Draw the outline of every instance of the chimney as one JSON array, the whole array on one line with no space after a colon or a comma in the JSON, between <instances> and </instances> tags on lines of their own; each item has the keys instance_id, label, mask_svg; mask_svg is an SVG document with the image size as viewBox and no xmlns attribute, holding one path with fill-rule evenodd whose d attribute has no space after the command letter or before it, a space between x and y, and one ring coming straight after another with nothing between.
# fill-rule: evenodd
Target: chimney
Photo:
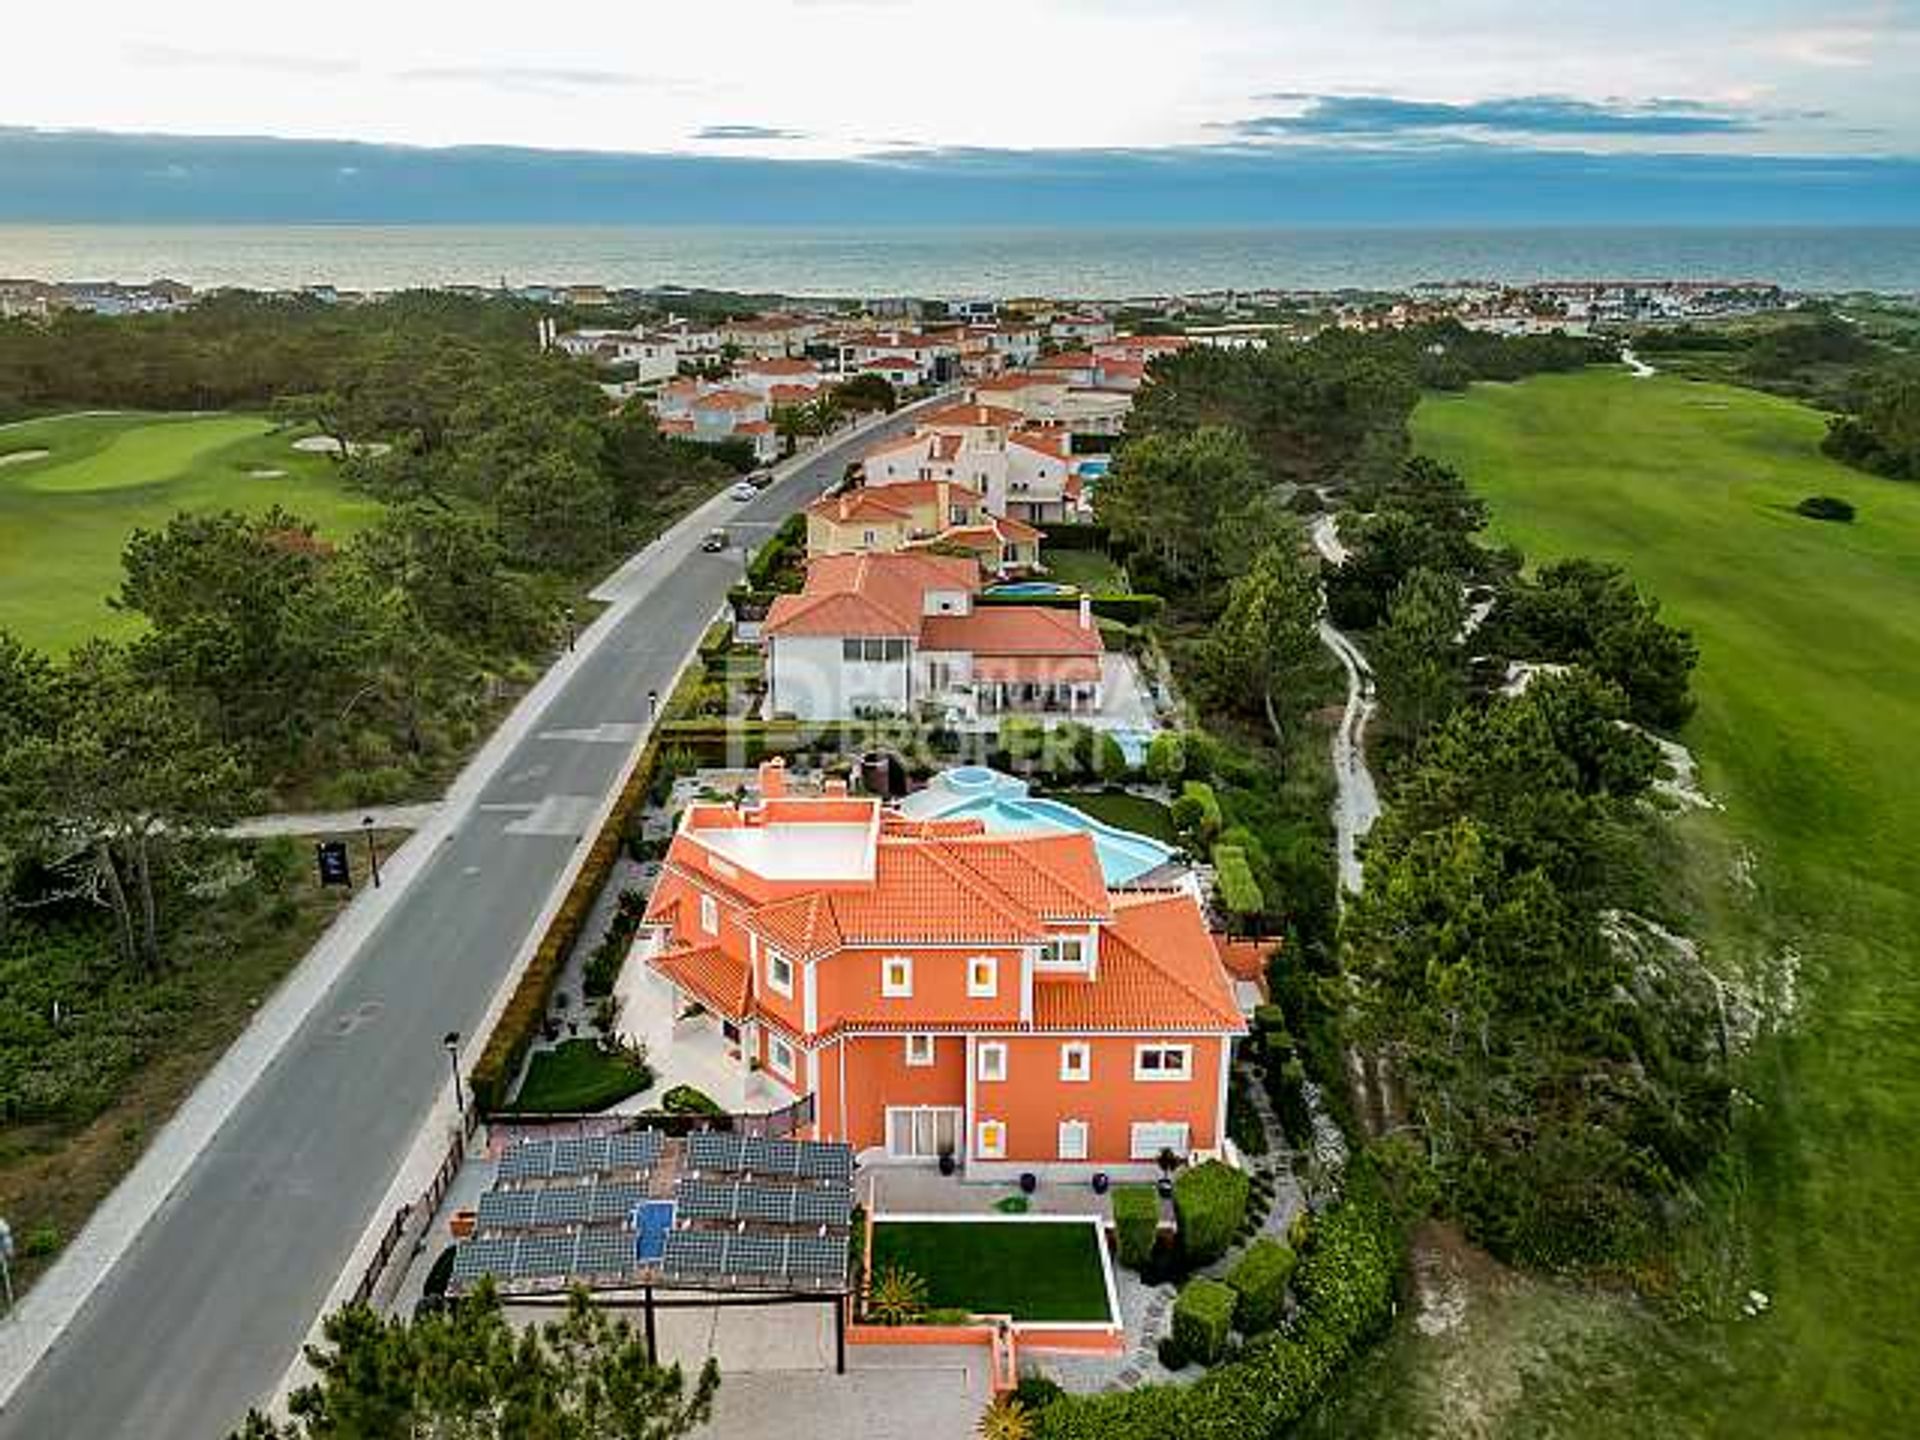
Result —
<instances>
[{"instance_id":1,"label":"chimney","mask_svg":"<svg viewBox=\"0 0 1920 1440\"><path fill-rule=\"evenodd\" d=\"M849 792L847 780L843 777L831 777L824 782L823 793L827 798L847 798Z\"/></svg>"},{"instance_id":2,"label":"chimney","mask_svg":"<svg viewBox=\"0 0 1920 1440\"><path fill-rule=\"evenodd\" d=\"M786 766L784 758L776 756L763 761L759 767L759 783L762 800L781 798L786 795Z\"/></svg>"},{"instance_id":3,"label":"chimney","mask_svg":"<svg viewBox=\"0 0 1920 1440\"><path fill-rule=\"evenodd\" d=\"M1083 593L1079 601L1079 626L1084 630L1093 628L1093 622L1090 597Z\"/></svg>"}]
</instances>

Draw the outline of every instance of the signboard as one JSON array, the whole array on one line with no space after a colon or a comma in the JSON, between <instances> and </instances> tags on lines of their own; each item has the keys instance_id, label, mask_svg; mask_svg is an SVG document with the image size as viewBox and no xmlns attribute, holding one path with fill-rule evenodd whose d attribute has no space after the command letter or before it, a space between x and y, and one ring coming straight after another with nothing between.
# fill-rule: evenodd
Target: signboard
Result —
<instances>
[{"instance_id":1,"label":"signboard","mask_svg":"<svg viewBox=\"0 0 1920 1440\"><path fill-rule=\"evenodd\" d=\"M342 886L352 889L352 879L347 844L343 841L327 841L316 844L319 881L322 886Z\"/></svg>"}]
</instances>

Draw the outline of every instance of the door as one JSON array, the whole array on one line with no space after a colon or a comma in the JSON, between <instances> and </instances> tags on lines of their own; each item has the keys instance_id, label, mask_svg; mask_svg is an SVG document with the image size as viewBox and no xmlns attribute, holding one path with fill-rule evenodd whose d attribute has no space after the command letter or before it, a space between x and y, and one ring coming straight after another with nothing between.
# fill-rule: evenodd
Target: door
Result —
<instances>
[{"instance_id":1,"label":"door","mask_svg":"<svg viewBox=\"0 0 1920 1440\"><path fill-rule=\"evenodd\" d=\"M887 1114L888 1154L893 1159L933 1161L943 1153L958 1154L962 1111L959 1107L889 1107Z\"/></svg>"}]
</instances>

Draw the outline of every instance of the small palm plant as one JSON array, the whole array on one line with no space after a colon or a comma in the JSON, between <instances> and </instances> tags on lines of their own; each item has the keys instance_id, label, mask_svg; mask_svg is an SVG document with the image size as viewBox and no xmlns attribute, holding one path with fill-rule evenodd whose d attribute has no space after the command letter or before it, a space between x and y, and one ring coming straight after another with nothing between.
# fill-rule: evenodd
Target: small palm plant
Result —
<instances>
[{"instance_id":1,"label":"small palm plant","mask_svg":"<svg viewBox=\"0 0 1920 1440\"><path fill-rule=\"evenodd\" d=\"M995 1398L983 1413L976 1431L981 1440L1032 1440L1036 1432L1033 1415L1015 1394L1003 1394Z\"/></svg>"},{"instance_id":2,"label":"small palm plant","mask_svg":"<svg viewBox=\"0 0 1920 1440\"><path fill-rule=\"evenodd\" d=\"M904 1325L913 1323L926 1312L927 1288L925 1280L917 1274L894 1263L882 1269L874 1279L868 1299L868 1312L873 1319L882 1325Z\"/></svg>"}]
</instances>

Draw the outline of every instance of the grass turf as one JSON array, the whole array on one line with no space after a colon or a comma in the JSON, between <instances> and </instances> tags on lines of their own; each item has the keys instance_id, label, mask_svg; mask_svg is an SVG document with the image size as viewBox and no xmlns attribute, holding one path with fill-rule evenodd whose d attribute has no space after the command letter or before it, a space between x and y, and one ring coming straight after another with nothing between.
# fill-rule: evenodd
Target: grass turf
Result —
<instances>
[{"instance_id":1,"label":"grass turf","mask_svg":"<svg viewBox=\"0 0 1920 1440\"><path fill-rule=\"evenodd\" d=\"M622 1056L604 1054L593 1039L567 1039L551 1049L536 1051L510 1108L520 1112L574 1113L598 1111L647 1088L654 1079L649 1069Z\"/></svg>"},{"instance_id":2,"label":"grass turf","mask_svg":"<svg viewBox=\"0 0 1920 1440\"><path fill-rule=\"evenodd\" d=\"M1518 544L1533 562L1573 553L1620 561L1699 642L1698 711L1683 732L1724 812L1683 822L1695 930L1720 969L1769 994L1793 1023L1754 1054L1743 1087L1752 1095L1733 1162L1715 1187L1717 1221L1690 1260L1722 1267L1735 1294L1752 1285L1772 1297L1764 1318L1723 1327L1692 1325L1636 1347L1633 1370L1589 1374L1595 1432L1633 1413L1679 1434L1865 1434L1910 1431L1920 1408L1920 1359L1905 1338L1920 1307L1920 1193L1914 1159L1920 1104L1920 594L1920 488L1863 475L1818 454L1825 419L1809 408L1746 390L1596 370L1426 399L1415 418L1417 448L1458 466L1491 505L1496 537ZM1790 513L1797 500L1825 492L1859 506L1855 524L1818 523Z\"/></svg>"},{"instance_id":3,"label":"grass turf","mask_svg":"<svg viewBox=\"0 0 1920 1440\"><path fill-rule=\"evenodd\" d=\"M1153 799L1128 793L1092 790L1047 792L1046 798L1058 801L1107 824L1171 844L1178 842L1169 807Z\"/></svg>"},{"instance_id":4,"label":"grass turf","mask_svg":"<svg viewBox=\"0 0 1920 1440\"><path fill-rule=\"evenodd\" d=\"M1128 588L1124 569L1104 553L1091 550L1047 548L1043 542L1042 559L1047 571L1047 578L1061 583L1075 585L1095 594L1124 592Z\"/></svg>"},{"instance_id":5,"label":"grass turf","mask_svg":"<svg viewBox=\"0 0 1920 1440\"><path fill-rule=\"evenodd\" d=\"M139 617L114 611L105 603L121 584L120 555L134 528L158 528L180 511L232 509L259 513L278 503L336 539L373 520L380 505L345 488L332 460L292 449L295 433L275 430L261 417L227 414L182 416L118 413L50 417L0 428L0 456L44 449L46 456L0 465L0 625L38 648L60 653L95 635L126 636L140 629ZM277 477L251 474L272 469L285 472Z\"/></svg>"},{"instance_id":6,"label":"grass turf","mask_svg":"<svg viewBox=\"0 0 1920 1440\"><path fill-rule=\"evenodd\" d=\"M873 1263L875 1273L895 1264L921 1277L927 1284L929 1309L960 1308L979 1314L1006 1314L1023 1321L1106 1321L1109 1311L1097 1233L1090 1224L1024 1219L999 1222L949 1222L877 1221L874 1228Z\"/></svg>"}]
</instances>

